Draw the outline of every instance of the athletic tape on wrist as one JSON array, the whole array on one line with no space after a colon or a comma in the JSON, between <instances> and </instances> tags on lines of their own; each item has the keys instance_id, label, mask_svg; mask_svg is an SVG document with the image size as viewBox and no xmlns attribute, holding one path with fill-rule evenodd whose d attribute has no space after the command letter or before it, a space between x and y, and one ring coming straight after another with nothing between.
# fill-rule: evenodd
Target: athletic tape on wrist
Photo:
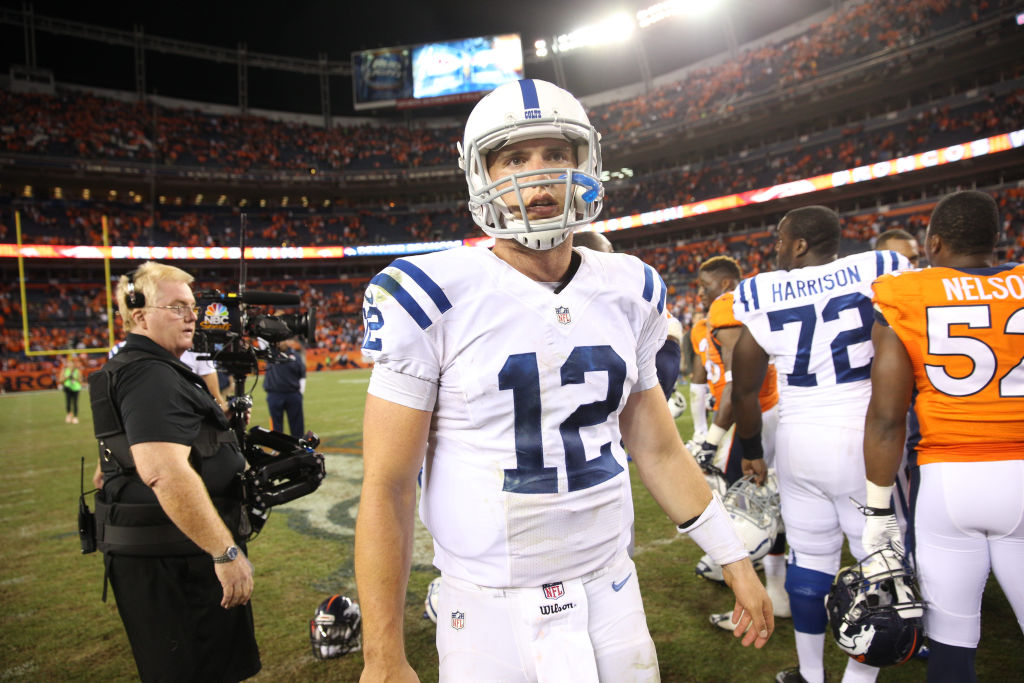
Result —
<instances>
[{"instance_id":1,"label":"athletic tape on wrist","mask_svg":"<svg viewBox=\"0 0 1024 683\"><path fill-rule=\"evenodd\" d=\"M718 446L725 435L727 430L716 424L712 424L709 428L705 439L708 443L714 446Z\"/></svg>"},{"instance_id":2,"label":"athletic tape on wrist","mask_svg":"<svg viewBox=\"0 0 1024 683\"><path fill-rule=\"evenodd\" d=\"M713 498L698 519L687 527L677 527L678 531L689 536L719 565L725 565L748 557L747 551L735 531L731 520L717 492L713 492Z\"/></svg>"},{"instance_id":3,"label":"athletic tape on wrist","mask_svg":"<svg viewBox=\"0 0 1024 683\"><path fill-rule=\"evenodd\" d=\"M872 508L883 509L892 507L892 493L893 485L881 486L875 484L869 480L866 480L866 499L865 506Z\"/></svg>"}]
</instances>

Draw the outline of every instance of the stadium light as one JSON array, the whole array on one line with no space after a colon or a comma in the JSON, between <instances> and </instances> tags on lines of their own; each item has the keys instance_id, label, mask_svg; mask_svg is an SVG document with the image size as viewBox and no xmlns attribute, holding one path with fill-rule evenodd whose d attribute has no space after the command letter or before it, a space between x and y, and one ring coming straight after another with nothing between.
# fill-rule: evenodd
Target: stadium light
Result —
<instances>
[{"instance_id":1,"label":"stadium light","mask_svg":"<svg viewBox=\"0 0 1024 683\"><path fill-rule=\"evenodd\" d=\"M536 56L540 58L547 57L549 52L562 53L585 47L608 45L628 40L637 28L646 28L656 23L675 16L685 16L694 17L707 14L718 6L722 0L665 0L635 12L633 18L627 12L620 12L596 24L584 26L568 33L553 38L550 45L546 39L536 40L534 44Z\"/></svg>"},{"instance_id":2,"label":"stadium light","mask_svg":"<svg viewBox=\"0 0 1024 683\"><path fill-rule=\"evenodd\" d=\"M715 0L667 0L657 3L637 12L637 23L642 29L674 16L684 15L689 16L700 16L708 13L719 3Z\"/></svg>"},{"instance_id":3,"label":"stadium light","mask_svg":"<svg viewBox=\"0 0 1024 683\"><path fill-rule=\"evenodd\" d=\"M584 26L569 33L556 37L551 48L553 52L562 53L588 46L608 45L629 39L636 27L634 20L624 12L619 12L595 24Z\"/></svg>"}]
</instances>

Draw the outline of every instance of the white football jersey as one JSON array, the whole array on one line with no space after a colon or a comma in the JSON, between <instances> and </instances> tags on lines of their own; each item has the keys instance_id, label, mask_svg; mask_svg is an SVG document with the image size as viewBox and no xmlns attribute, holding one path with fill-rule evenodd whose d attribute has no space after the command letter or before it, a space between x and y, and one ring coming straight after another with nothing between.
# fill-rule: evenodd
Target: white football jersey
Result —
<instances>
[{"instance_id":1,"label":"white football jersey","mask_svg":"<svg viewBox=\"0 0 1024 683\"><path fill-rule=\"evenodd\" d=\"M862 425L870 395L870 369L874 353L870 338L874 320L871 283L884 273L911 268L907 258L893 251L874 251L851 255L824 265L762 273L743 280L734 292L734 316L748 328L758 343L774 360L778 372L780 399L780 424L810 422L815 424Z\"/></svg>"},{"instance_id":2,"label":"white football jersey","mask_svg":"<svg viewBox=\"0 0 1024 683\"><path fill-rule=\"evenodd\" d=\"M622 446L618 418L631 392L658 387L654 357L666 339L665 285L655 271L632 256L583 250L578 270L561 292L526 277L484 248L468 247L397 260L372 279L364 297L364 353L375 362L368 393L406 406L433 412L424 470L420 515L434 539L435 564L445 573L481 586L527 587L580 576L609 564L630 542L633 511L626 455Z\"/></svg>"}]
</instances>

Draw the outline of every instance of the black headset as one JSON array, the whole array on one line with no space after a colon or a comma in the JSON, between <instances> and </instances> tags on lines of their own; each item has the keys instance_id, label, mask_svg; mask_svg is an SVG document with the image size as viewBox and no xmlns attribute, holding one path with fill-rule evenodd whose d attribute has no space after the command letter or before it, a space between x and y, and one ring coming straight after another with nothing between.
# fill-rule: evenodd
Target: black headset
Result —
<instances>
[{"instance_id":1,"label":"black headset","mask_svg":"<svg viewBox=\"0 0 1024 683\"><path fill-rule=\"evenodd\" d=\"M124 288L126 306L130 309L144 308L146 305L144 294L140 291L136 291L134 280L136 269L125 274L127 281Z\"/></svg>"}]
</instances>

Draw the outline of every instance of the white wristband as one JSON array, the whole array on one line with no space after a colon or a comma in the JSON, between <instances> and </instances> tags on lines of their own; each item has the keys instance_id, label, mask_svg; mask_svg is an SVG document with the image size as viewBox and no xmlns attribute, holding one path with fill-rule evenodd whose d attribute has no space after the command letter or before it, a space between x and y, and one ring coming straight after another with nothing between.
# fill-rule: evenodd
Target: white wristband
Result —
<instances>
[{"instance_id":1,"label":"white wristband","mask_svg":"<svg viewBox=\"0 0 1024 683\"><path fill-rule=\"evenodd\" d=\"M732 375L732 371L730 370L731 371L726 371L724 374L724 378L726 383L732 383L733 380Z\"/></svg>"},{"instance_id":2,"label":"white wristband","mask_svg":"<svg viewBox=\"0 0 1024 683\"><path fill-rule=\"evenodd\" d=\"M714 446L718 446L725 435L727 430L716 424L712 424L709 429L705 438L705 441Z\"/></svg>"},{"instance_id":3,"label":"white wristband","mask_svg":"<svg viewBox=\"0 0 1024 683\"><path fill-rule=\"evenodd\" d=\"M866 507L885 509L892 506L892 493L893 485L885 486L880 486L875 484L866 479Z\"/></svg>"},{"instance_id":4,"label":"white wristband","mask_svg":"<svg viewBox=\"0 0 1024 683\"><path fill-rule=\"evenodd\" d=\"M748 553L735 531L731 518L725 509L717 492L713 492L713 498L704 511L693 524L684 529L677 526L678 532L686 534L693 540L719 565L726 565L748 557Z\"/></svg>"}]
</instances>

